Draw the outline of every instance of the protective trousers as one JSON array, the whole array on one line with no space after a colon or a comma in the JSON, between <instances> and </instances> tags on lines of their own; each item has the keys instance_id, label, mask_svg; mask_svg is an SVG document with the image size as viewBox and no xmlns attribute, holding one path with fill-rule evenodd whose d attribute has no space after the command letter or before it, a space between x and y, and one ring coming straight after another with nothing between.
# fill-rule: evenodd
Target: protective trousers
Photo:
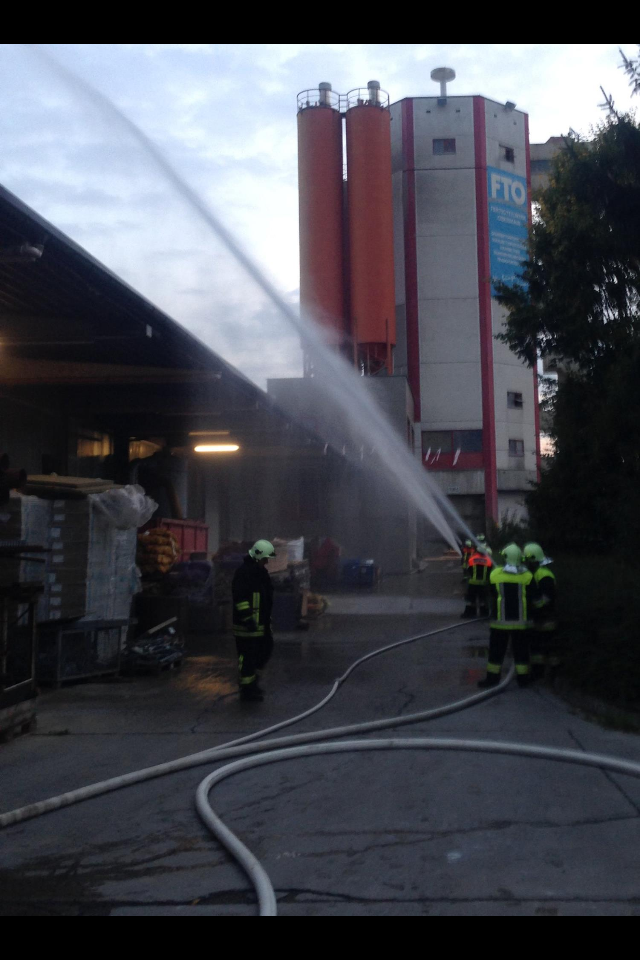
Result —
<instances>
[{"instance_id":1,"label":"protective trousers","mask_svg":"<svg viewBox=\"0 0 640 960\"><path fill-rule=\"evenodd\" d=\"M269 634L261 637L235 637L238 656L239 670L239 685L241 689L257 683L259 670L262 670L269 660L273 650L273 637Z\"/></svg>"},{"instance_id":2,"label":"protective trousers","mask_svg":"<svg viewBox=\"0 0 640 960\"><path fill-rule=\"evenodd\" d=\"M528 676L530 671L529 641L528 630L507 630L491 628L490 632L489 655L487 667L487 673L499 676L509 642L511 642L516 671L518 678Z\"/></svg>"}]
</instances>

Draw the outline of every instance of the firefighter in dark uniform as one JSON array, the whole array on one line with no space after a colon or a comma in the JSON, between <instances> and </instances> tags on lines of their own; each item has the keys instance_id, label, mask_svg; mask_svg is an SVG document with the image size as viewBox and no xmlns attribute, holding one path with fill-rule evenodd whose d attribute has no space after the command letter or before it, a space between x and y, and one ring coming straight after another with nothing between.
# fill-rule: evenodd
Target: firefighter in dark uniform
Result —
<instances>
[{"instance_id":1,"label":"firefighter in dark uniform","mask_svg":"<svg viewBox=\"0 0 640 960\"><path fill-rule=\"evenodd\" d=\"M489 578L493 563L491 558L492 552L490 547L485 546L472 553L468 561L467 570L467 592L465 598L465 609L461 616L465 618L471 618L487 616L489 612L489 591L490 585ZM479 606L479 613L476 612Z\"/></svg>"},{"instance_id":2,"label":"firefighter in dark uniform","mask_svg":"<svg viewBox=\"0 0 640 960\"><path fill-rule=\"evenodd\" d=\"M522 549L512 542L501 551L505 564L493 569L490 575L490 593L491 607L489 655L486 678L478 683L479 688L489 688L497 685L500 681L501 670L509 641L511 641L518 685L524 687L530 683L529 630L531 623L531 610L534 599L533 574L522 565Z\"/></svg>"},{"instance_id":3,"label":"firefighter in dark uniform","mask_svg":"<svg viewBox=\"0 0 640 960\"><path fill-rule=\"evenodd\" d=\"M271 630L271 615L273 603L273 587L266 566L269 559L275 557L274 547L268 540L258 540L249 551L242 564L235 573L232 584L233 614L233 628L239 660L239 685L240 699L247 701L261 701L265 697L258 683L259 673L269 660L273 649L273 638Z\"/></svg>"},{"instance_id":4,"label":"firefighter in dark uniform","mask_svg":"<svg viewBox=\"0 0 640 960\"><path fill-rule=\"evenodd\" d=\"M536 592L532 613L532 626L529 634L530 640L532 679L539 679L544 675L546 667L556 665L557 661L556 641L557 631L556 608L556 577L549 567L552 562L539 544L531 542L525 545L523 550L524 562L532 574Z\"/></svg>"}]
</instances>

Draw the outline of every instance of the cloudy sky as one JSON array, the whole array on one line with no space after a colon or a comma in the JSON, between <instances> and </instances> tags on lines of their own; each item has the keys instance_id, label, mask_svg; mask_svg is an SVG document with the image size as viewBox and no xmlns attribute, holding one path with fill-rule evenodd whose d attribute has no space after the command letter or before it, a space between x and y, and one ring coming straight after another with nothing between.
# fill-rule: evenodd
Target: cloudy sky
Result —
<instances>
[{"instance_id":1,"label":"cloudy sky","mask_svg":"<svg viewBox=\"0 0 640 960\"><path fill-rule=\"evenodd\" d=\"M297 225L296 93L327 79L341 93L377 78L394 100L438 91L428 75L435 66L448 65L458 72L450 94L481 94L499 101L512 100L530 115L531 141L538 142L572 129L585 134L602 118L600 84L613 96L620 110L633 106L617 49L635 56L636 44L50 44L43 47L62 64L107 96L160 147L177 171L236 236L290 304L296 303L298 283ZM20 44L1 46L0 182L263 386L265 377L299 373L299 348L290 327L222 245L188 209L120 124L57 74L36 51Z\"/></svg>"}]
</instances>

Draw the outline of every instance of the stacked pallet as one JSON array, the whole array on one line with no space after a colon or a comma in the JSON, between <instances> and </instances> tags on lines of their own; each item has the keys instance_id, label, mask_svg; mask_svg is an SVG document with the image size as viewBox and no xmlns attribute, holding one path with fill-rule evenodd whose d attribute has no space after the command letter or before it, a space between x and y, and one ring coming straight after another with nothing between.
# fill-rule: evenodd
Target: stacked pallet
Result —
<instances>
[{"instance_id":1,"label":"stacked pallet","mask_svg":"<svg viewBox=\"0 0 640 960\"><path fill-rule=\"evenodd\" d=\"M61 477L54 475L28 475L25 492L29 495L33 495L43 499L84 499L90 494L98 494L113 489L117 486L112 481L100 479L69 477Z\"/></svg>"}]
</instances>

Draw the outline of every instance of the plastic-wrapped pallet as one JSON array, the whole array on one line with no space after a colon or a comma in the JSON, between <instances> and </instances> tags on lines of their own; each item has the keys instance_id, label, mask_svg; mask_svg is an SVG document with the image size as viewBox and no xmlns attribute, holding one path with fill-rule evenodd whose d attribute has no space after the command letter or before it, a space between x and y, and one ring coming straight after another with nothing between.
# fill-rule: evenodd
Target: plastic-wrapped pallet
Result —
<instances>
[{"instance_id":1,"label":"plastic-wrapped pallet","mask_svg":"<svg viewBox=\"0 0 640 960\"><path fill-rule=\"evenodd\" d=\"M270 574L285 571L289 562L288 557L288 541L277 538L273 538L272 542L275 552L275 558L269 560L268 565L268 570Z\"/></svg>"},{"instance_id":2,"label":"plastic-wrapped pallet","mask_svg":"<svg viewBox=\"0 0 640 960\"><path fill-rule=\"evenodd\" d=\"M296 563L301 562L304 558L304 537L301 537L295 540L291 540L287 542L287 558L289 563Z\"/></svg>"},{"instance_id":3,"label":"plastic-wrapped pallet","mask_svg":"<svg viewBox=\"0 0 640 960\"><path fill-rule=\"evenodd\" d=\"M124 530L118 529L92 499L77 501L54 501L52 523L50 532L51 558L50 594L51 619L83 618L98 620L125 619L129 617L132 597L138 588L135 563L137 532L135 528Z\"/></svg>"}]
</instances>

